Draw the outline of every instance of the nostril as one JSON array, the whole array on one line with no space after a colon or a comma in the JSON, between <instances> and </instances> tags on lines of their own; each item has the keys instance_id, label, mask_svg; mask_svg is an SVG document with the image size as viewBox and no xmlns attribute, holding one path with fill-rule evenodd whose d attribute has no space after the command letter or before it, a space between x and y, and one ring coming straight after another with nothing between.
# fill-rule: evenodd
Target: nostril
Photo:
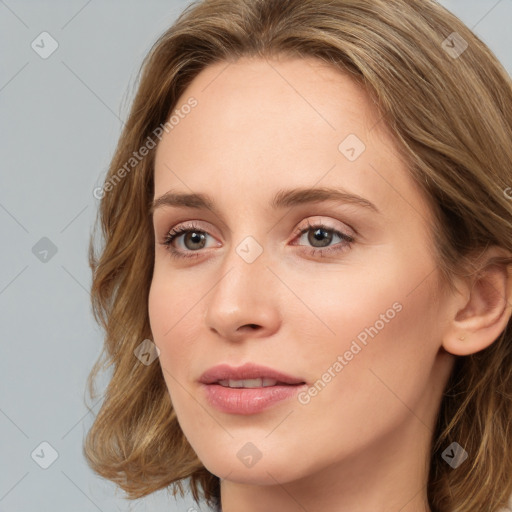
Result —
<instances>
[{"instance_id":1,"label":"nostril","mask_svg":"<svg viewBox=\"0 0 512 512\"><path fill-rule=\"evenodd\" d=\"M260 326L256 324L244 324L237 329L237 331L243 332L247 330L255 330L260 328Z\"/></svg>"}]
</instances>

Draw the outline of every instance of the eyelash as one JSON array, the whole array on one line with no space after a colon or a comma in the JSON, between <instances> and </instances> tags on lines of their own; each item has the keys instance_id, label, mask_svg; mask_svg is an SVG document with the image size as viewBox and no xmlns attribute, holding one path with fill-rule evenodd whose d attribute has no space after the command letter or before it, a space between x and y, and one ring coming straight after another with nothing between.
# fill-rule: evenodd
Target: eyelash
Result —
<instances>
[{"instance_id":1,"label":"eyelash","mask_svg":"<svg viewBox=\"0 0 512 512\"><path fill-rule=\"evenodd\" d=\"M322 248L312 248L306 249L310 256L324 256L327 254L337 253L348 250L355 241L354 237L341 232L321 223L311 224L309 222L306 228L299 229L295 232L295 236L300 238L304 234L314 229L321 229L339 237L344 241L333 246ZM182 251L176 249L172 246L172 242L177 238L182 235L190 232L208 233L193 223L176 227L171 230L166 236L161 245L165 246L172 258L182 259L189 258L195 258L200 256L200 250L194 251L187 250L185 255Z\"/></svg>"}]
</instances>

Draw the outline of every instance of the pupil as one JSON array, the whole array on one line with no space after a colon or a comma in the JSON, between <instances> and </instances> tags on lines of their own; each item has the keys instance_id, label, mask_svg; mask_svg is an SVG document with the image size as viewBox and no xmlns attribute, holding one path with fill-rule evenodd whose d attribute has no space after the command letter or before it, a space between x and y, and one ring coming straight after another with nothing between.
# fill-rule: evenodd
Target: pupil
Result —
<instances>
[{"instance_id":1,"label":"pupil","mask_svg":"<svg viewBox=\"0 0 512 512\"><path fill-rule=\"evenodd\" d=\"M191 232L188 234L193 244L199 244L204 241L204 235L200 233L195 232Z\"/></svg>"},{"instance_id":2,"label":"pupil","mask_svg":"<svg viewBox=\"0 0 512 512\"><path fill-rule=\"evenodd\" d=\"M332 235L329 236L329 232L328 231L321 228L317 228L313 233L313 237L309 237L309 242L318 247L323 247L329 245L329 244L332 239ZM318 241L323 242L324 242L323 245L315 245ZM322 239L326 234L326 238Z\"/></svg>"}]
</instances>

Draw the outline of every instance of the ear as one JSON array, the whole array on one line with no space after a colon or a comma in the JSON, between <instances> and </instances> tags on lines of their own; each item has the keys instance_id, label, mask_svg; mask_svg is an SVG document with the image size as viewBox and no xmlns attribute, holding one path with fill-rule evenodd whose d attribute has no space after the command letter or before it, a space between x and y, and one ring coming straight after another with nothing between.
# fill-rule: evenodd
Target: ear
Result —
<instances>
[{"instance_id":1,"label":"ear","mask_svg":"<svg viewBox=\"0 0 512 512\"><path fill-rule=\"evenodd\" d=\"M479 352L492 344L506 328L512 313L512 266L502 262L503 257L508 258L512 255L500 247L492 246L481 255L476 263L477 272L464 280L460 280L458 286L460 293L451 297L452 312L443 336L442 344L444 349L451 354L463 356Z\"/></svg>"}]
</instances>

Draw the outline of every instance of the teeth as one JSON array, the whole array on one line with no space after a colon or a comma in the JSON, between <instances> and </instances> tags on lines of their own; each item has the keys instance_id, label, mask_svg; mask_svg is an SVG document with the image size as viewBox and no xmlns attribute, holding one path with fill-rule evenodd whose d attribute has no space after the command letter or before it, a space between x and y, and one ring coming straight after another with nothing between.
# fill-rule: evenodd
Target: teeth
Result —
<instances>
[{"instance_id":1,"label":"teeth","mask_svg":"<svg viewBox=\"0 0 512 512\"><path fill-rule=\"evenodd\" d=\"M255 379L233 380L232 379L226 380L221 380L217 383L225 387L236 388L253 388L266 387L273 386L277 384L277 380L269 378L257 378Z\"/></svg>"}]
</instances>

